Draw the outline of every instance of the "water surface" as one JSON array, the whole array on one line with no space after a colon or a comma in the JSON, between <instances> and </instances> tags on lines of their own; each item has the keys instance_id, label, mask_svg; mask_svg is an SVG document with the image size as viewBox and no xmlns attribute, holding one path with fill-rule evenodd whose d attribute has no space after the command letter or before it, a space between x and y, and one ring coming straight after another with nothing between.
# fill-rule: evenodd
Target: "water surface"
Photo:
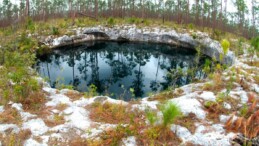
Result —
<instances>
[{"instance_id":1,"label":"water surface","mask_svg":"<svg viewBox=\"0 0 259 146\"><path fill-rule=\"evenodd\" d=\"M188 49L180 48L163 44L145 43L135 43L129 42L125 43L111 42L90 42L75 46L69 46L60 48L56 50L51 54L38 58L38 71L41 76L49 79L50 85L54 88L62 84L71 85L77 90L83 92L89 91L89 85L95 85L99 94L102 95L108 95L114 98L122 98L125 100L129 100L133 97L143 97L148 96L149 93L156 93L166 89L171 86L182 86L191 82L194 77L199 78L203 78L202 67L205 57L202 57L197 65L196 51ZM197 68L194 70L189 70L195 67Z\"/></svg>"}]
</instances>

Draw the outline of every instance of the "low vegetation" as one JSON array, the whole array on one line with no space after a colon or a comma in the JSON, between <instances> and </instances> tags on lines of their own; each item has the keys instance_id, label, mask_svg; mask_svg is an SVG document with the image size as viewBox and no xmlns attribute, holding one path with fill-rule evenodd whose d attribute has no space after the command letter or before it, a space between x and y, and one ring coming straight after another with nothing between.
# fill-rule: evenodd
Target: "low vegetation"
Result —
<instances>
[{"instance_id":1,"label":"low vegetation","mask_svg":"<svg viewBox=\"0 0 259 146\"><path fill-rule=\"evenodd\" d=\"M139 27L150 26L159 26L163 23L152 19L143 19L134 17L125 19L109 17L109 20L100 18L98 22L92 20L88 18L77 18L74 25L70 19L64 19L50 20L46 23L40 22L36 23L29 19L24 26L14 31L10 28L0 30L0 37L5 38L0 40L0 105L5 105L5 110L0 115L0 123L11 123L19 125L23 123L21 117L17 110L7 106L10 101L22 103L24 110L40 115L45 119L52 109L42 110L45 106L46 99L46 95L42 90L42 86L36 78L36 74L32 68L35 63L36 52L46 49L43 44L38 44L35 34L46 36L52 35L57 36L74 34L74 32L69 32L67 28L92 26L100 24L112 27L118 24L135 24ZM150 109L143 111L133 108L134 103L129 103L128 105L96 102L85 108L90 111L89 115L92 121L111 124L116 124L116 128L105 129L100 135L100 140L88 140L79 138L70 142L70 145L98 145L102 144L107 145L119 145L124 137L135 136L139 145L179 145L181 141L170 129L171 124L178 124L188 128L193 134L196 128L194 122L200 121L192 114L182 117L179 107L172 103L166 103L167 100L173 98L181 96L184 91L179 88L173 91L167 91L154 95L148 100L158 100L164 104L159 107L160 111L155 111ZM250 138L258 137L258 120L259 114L257 105L258 101L253 94L249 95L249 100L242 108L237 105L241 102L229 96L229 91L237 87L236 83L240 85L244 91L250 92L250 80L242 70L238 68L233 68L228 76L235 76L226 80L223 71L225 67L215 62L211 62L207 61L203 69L211 81L204 84L201 90L206 90L211 91L217 94L217 98L215 102L209 101L203 103L205 109L209 113L207 119L214 120L219 120L219 115L224 114L228 115L232 112L237 111L226 123L225 127L230 131L239 132ZM230 50L237 51L237 54L243 54L242 44L248 40L239 39L237 44L224 38L232 38L233 34L223 33L219 30L214 30L206 28L205 31L218 40L222 40L221 43L225 55ZM17 134L11 134L6 137L0 134L0 139L4 145L19 145L32 135L30 131L24 130ZM65 94L73 100L77 100L82 97L89 98L97 95L97 90L95 86L91 84L90 89L87 93L68 92ZM251 66L258 67L258 61L253 60L254 55L258 53L258 37L251 40L251 46L249 54L252 60L245 63ZM64 115L60 114L53 114L53 118L44 120L48 127L52 127L65 123ZM169 28L175 28L179 31L188 31L181 28L186 28L198 30L199 26L191 24L181 26L171 22L165 21L163 26ZM259 77L256 70L250 70L254 75L252 79L254 83L259 84ZM61 104L56 107L59 111L65 110L69 106L65 104ZM224 102L229 103L232 108L228 111L223 105ZM59 88L69 88L60 84ZM227 89L221 95L220 92L224 89ZM162 117L158 117L159 113L161 111ZM239 117L234 121L234 115Z\"/></svg>"},{"instance_id":2,"label":"low vegetation","mask_svg":"<svg viewBox=\"0 0 259 146\"><path fill-rule=\"evenodd\" d=\"M121 104L114 104L107 102L103 103L103 104L99 102L96 102L89 107L91 112L90 113L90 118L95 121L99 122L103 122L113 124L128 124L134 120L134 118L142 119L141 115L143 115L144 114L140 112L142 111L132 111L130 106L126 106Z\"/></svg>"},{"instance_id":3,"label":"low vegetation","mask_svg":"<svg viewBox=\"0 0 259 146\"><path fill-rule=\"evenodd\" d=\"M146 109L145 113L142 111L136 109L132 111L131 102L127 105L118 104L114 104L106 102L105 103L95 102L89 107L91 112L90 113L90 118L94 121L98 122L114 124L119 124L114 128L106 130L100 134L100 138L101 138L99 142L94 140L89 143L101 143L107 145L119 145L122 139L131 136L135 136L139 145L160 145L161 143L166 144L178 144L182 141L170 130L170 125L172 124L180 117L181 113L179 109L176 105L172 103L168 103L161 105L161 111L163 116L162 119L162 123L161 123L157 114L158 111L154 111L150 109Z\"/></svg>"},{"instance_id":4,"label":"low vegetation","mask_svg":"<svg viewBox=\"0 0 259 146\"><path fill-rule=\"evenodd\" d=\"M181 114L179 107L173 103L169 102L170 103L167 103L161 107L161 111L163 116L162 120L163 118L163 126L166 127L167 127L173 123L177 117L179 117Z\"/></svg>"},{"instance_id":5,"label":"low vegetation","mask_svg":"<svg viewBox=\"0 0 259 146\"><path fill-rule=\"evenodd\" d=\"M236 116L236 114L233 114L228 120L225 125L226 129L231 130L236 132L240 132L250 139L257 137L259 134L259 109L257 105L257 104L259 101L256 97L255 94L251 93L250 95L249 93L249 99L246 105L244 105L245 109L243 108L239 111L240 115L237 119L234 119L234 116ZM246 142L249 143L249 141Z\"/></svg>"},{"instance_id":6,"label":"low vegetation","mask_svg":"<svg viewBox=\"0 0 259 146\"><path fill-rule=\"evenodd\" d=\"M221 45L223 49L224 55L226 55L230 47L230 44L228 40L224 39L221 41Z\"/></svg>"},{"instance_id":7,"label":"low vegetation","mask_svg":"<svg viewBox=\"0 0 259 146\"><path fill-rule=\"evenodd\" d=\"M14 108L8 107L4 112L0 113L0 123L6 123L4 124L10 123L20 125L22 124L22 118L19 112Z\"/></svg>"},{"instance_id":8,"label":"low vegetation","mask_svg":"<svg viewBox=\"0 0 259 146\"><path fill-rule=\"evenodd\" d=\"M9 133L9 134L4 136L3 134L0 134L0 141L1 141L3 145L14 146L23 146L26 139L27 141L28 137L29 139L31 135L31 131L27 129L23 130L22 130L17 133L18 134L13 133Z\"/></svg>"}]
</instances>

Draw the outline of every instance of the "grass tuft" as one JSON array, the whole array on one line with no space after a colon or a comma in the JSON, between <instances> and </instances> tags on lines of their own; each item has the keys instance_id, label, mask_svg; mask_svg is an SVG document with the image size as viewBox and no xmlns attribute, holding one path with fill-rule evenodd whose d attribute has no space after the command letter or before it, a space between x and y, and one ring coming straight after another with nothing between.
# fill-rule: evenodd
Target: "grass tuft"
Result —
<instances>
[{"instance_id":1,"label":"grass tuft","mask_svg":"<svg viewBox=\"0 0 259 146\"><path fill-rule=\"evenodd\" d=\"M163 126L166 127L167 127L175 121L177 117L179 117L181 114L180 108L175 104L171 102L169 102L167 103L163 105L162 104L161 110L163 117Z\"/></svg>"}]
</instances>

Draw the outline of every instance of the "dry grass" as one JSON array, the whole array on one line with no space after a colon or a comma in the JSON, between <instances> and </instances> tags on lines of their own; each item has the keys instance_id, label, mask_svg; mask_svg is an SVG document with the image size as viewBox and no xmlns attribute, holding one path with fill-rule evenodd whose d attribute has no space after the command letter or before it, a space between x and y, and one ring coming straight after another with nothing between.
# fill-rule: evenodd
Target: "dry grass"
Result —
<instances>
[{"instance_id":1,"label":"dry grass","mask_svg":"<svg viewBox=\"0 0 259 146\"><path fill-rule=\"evenodd\" d=\"M78 137L68 142L68 145L71 146L84 146L88 145L88 141L87 140L80 137Z\"/></svg>"},{"instance_id":2,"label":"dry grass","mask_svg":"<svg viewBox=\"0 0 259 146\"><path fill-rule=\"evenodd\" d=\"M3 146L23 146L24 141L28 139L31 135L31 131L27 129L23 130L21 130L18 134L12 133L8 134L5 136L4 136L0 134L0 141L2 142Z\"/></svg>"},{"instance_id":3,"label":"dry grass","mask_svg":"<svg viewBox=\"0 0 259 146\"><path fill-rule=\"evenodd\" d=\"M251 139L257 137L259 134L259 110L256 111L256 112L247 118L241 117L240 117L236 120L234 122L233 117L233 116L226 122L225 127L228 130L236 132L240 132L246 136L247 138Z\"/></svg>"},{"instance_id":4,"label":"dry grass","mask_svg":"<svg viewBox=\"0 0 259 146\"><path fill-rule=\"evenodd\" d=\"M72 101L79 100L82 96L83 98L84 94L79 92L73 91L69 91L66 93L64 94L71 99Z\"/></svg>"},{"instance_id":5,"label":"dry grass","mask_svg":"<svg viewBox=\"0 0 259 146\"><path fill-rule=\"evenodd\" d=\"M178 97L182 95L184 91L182 89L178 88L176 89L172 92L173 91L165 91L157 94L148 99L150 101L163 101L174 98Z\"/></svg>"},{"instance_id":6,"label":"dry grass","mask_svg":"<svg viewBox=\"0 0 259 146\"><path fill-rule=\"evenodd\" d=\"M254 78L254 79L257 85L258 83L259 85L259 75L256 75Z\"/></svg>"},{"instance_id":7,"label":"dry grass","mask_svg":"<svg viewBox=\"0 0 259 146\"><path fill-rule=\"evenodd\" d=\"M127 137L131 135L131 131L128 126L126 126L118 125L115 129L111 129L107 130L100 134L101 141L102 145L119 145L120 141L121 143L122 138Z\"/></svg>"},{"instance_id":8,"label":"dry grass","mask_svg":"<svg viewBox=\"0 0 259 146\"><path fill-rule=\"evenodd\" d=\"M139 145L179 145L181 141L170 129L161 125L153 126L146 123L145 113L137 110L132 110L130 105L125 106L118 104L105 103L103 104L97 102L90 106L90 117L93 121L109 123L114 124L120 124L115 128L107 129L99 135L101 141L87 141L92 144L101 143L101 145L121 145L121 139L131 136L135 136ZM192 117L194 121L196 117ZM186 120L186 118L182 118Z\"/></svg>"},{"instance_id":9,"label":"dry grass","mask_svg":"<svg viewBox=\"0 0 259 146\"><path fill-rule=\"evenodd\" d=\"M229 96L222 96L221 92L217 97L216 102L210 101L206 101L208 102L203 103L205 109L209 114L205 117L211 121L215 121L213 122L218 123L219 121L219 116L223 114L224 115L229 115L229 114L238 110L239 110L238 105L240 102L240 100L233 98ZM223 105L224 102L229 104L231 107L231 109L226 109Z\"/></svg>"},{"instance_id":10,"label":"dry grass","mask_svg":"<svg viewBox=\"0 0 259 146\"><path fill-rule=\"evenodd\" d=\"M99 141L101 140L89 140L85 138L83 138L78 134L76 129L71 129L65 133L62 133L62 137L66 140L65 141L61 139L52 137L51 136L48 142L48 145L55 146L100 146L104 145ZM48 133L51 134L53 133ZM35 140L35 137L34 138Z\"/></svg>"},{"instance_id":11,"label":"dry grass","mask_svg":"<svg viewBox=\"0 0 259 146\"><path fill-rule=\"evenodd\" d=\"M67 104L63 104L61 103L57 105L56 108L56 109L60 111L64 111L68 106Z\"/></svg>"},{"instance_id":12,"label":"dry grass","mask_svg":"<svg viewBox=\"0 0 259 146\"><path fill-rule=\"evenodd\" d=\"M215 121L213 122L217 123L219 122L219 115L226 113L227 113L228 110L224 109L221 104L220 104L216 102L207 102L206 104L205 102L205 106L204 104L206 111L210 114L205 115L207 116L205 117L211 121Z\"/></svg>"},{"instance_id":13,"label":"dry grass","mask_svg":"<svg viewBox=\"0 0 259 146\"><path fill-rule=\"evenodd\" d=\"M107 102L103 104L99 102L96 102L94 103L88 107L90 111L90 115L88 116L92 119L91 120L98 122L111 123L109 124L130 123L133 119L134 118L143 119L142 115L144 114L142 112L137 110L133 111L131 109L130 105L125 106L120 104L115 104L109 103Z\"/></svg>"},{"instance_id":14,"label":"dry grass","mask_svg":"<svg viewBox=\"0 0 259 146\"><path fill-rule=\"evenodd\" d=\"M183 116L178 118L175 122L176 125L180 125L187 128L192 134L194 134L196 129L195 123L200 121L196 116L194 113L191 113L187 116Z\"/></svg>"},{"instance_id":15,"label":"dry grass","mask_svg":"<svg viewBox=\"0 0 259 146\"><path fill-rule=\"evenodd\" d=\"M137 140L139 146L140 145L151 145L162 146L166 145L171 146L179 145L181 142L181 140L168 128L164 128L160 126L155 126L145 129L144 132L140 135L139 136Z\"/></svg>"},{"instance_id":16,"label":"dry grass","mask_svg":"<svg viewBox=\"0 0 259 146\"><path fill-rule=\"evenodd\" d=\"M240 132L250 139L254 138L259 135L259 107L257 106L259 102L258 98L257 98L255 93L251 93L250 92L249 97L247 104L248 108L246 110L242 111L242 116L237 118L236 120L233 120L235 114L233 114L225 124L225 128L228 130L236 132Z\"/></svg>"},{"instance_id":17,"label":"dry grass","mask_svg":"<svg viewBox=\"0 0 259 146\"><path fill-rule=\"evenodd\" d=\"M225 88L226 84L225 83L222 79L222 74L220 73L214 73L212 76L212 83L208 83L204 84L204 87L203 85L202 90L212 91L213 92L217 92Z\"/></svg>"},{"instance_id":18,"label":"dry grass","mask_svg":"<svg viewBox=\"0 0 259 146\"><path fill-rule=\"evenodd\" d=\"M168 128L161 126L153 126L147 124L144 112L137 110L132 110L131 105L112 104L107 102L103 104L99 102L94 102L90 107L86 107L90 110L90 119L97 122L101 122L113 124L120 124L115 128L107 129L99 135L100 139L99 141L93 140L87 142L89 143L98 145L98 143L102 145L120 145L122 139L131 136L135 136L139 145L153 145L151 144L158 145L177 145L180 143L180 139Z\"/></svg>"},{"instance_id":19,"label":"dry grass","mask_svg":"<svg viewBox=\"0 0 259 146\"><path fill-rule=\"evenodd\" d=\"M44 119L45 124L49 127L52 127L66 123L65 122L65 120L63 115L55 114L53 115L53 119Z\"/></svg>"},{"instance_id":20,"label":"dry grass","mask_svg":"<svg viewBox=\"0 0 259 146\"><path fill-rule=\"evenodd\" d=\"M18 135L19 139L25 140L29 138L31 135L32 134L30 130L28 129L24 129L26 130L21 130Z\"/></svg>"},{"instance_id":21,"label":"dry grass","mask_svg":"<svg viewBox=\"0 0 259 146\"><path fill-rule=\"evenodd\" d=\"M94 140L88 143L94 143L98 145L121 145L122 138L126 138L133 135L135 136L137 141L137 145L164 145L178 145L182 142L181 141L170 129L159 126L149 126L145 125L144 127L138 127L140 125L137 123L133 124L135 125L131 125L125 126L119 125L115 128L113 129L109 129L100 134L100 140L98 141L94 141ZM137 126L138 130L137 128L133 126Z\"/></svg>"},{"instance_id":22,"label":"dry grass","mask_svg":"<svg viewBox=\"0 0 259 146\"><path fill-rule=\"evenodd\" d=\"M16 109L12 108L9 106L10 107L6 107L4 111L5 112L0 113L0 123L16 124L19 125L22 123L22 119L19 112Z\"/></svg>"},{"instance_id":23,"label":"dry grass","mask_svg":"<svg viewBox=\"0 0 259 146\"><path fill-rule=\"evenodd\" d=\"M253 62L250 61L248 62L243 62L249 65L250 66L252 66L259 67L259 61L251 61Z\"/></svg>"},{"instance_id":24,"label":"dry grass","mask_svg":"<svg viewBox=\"0 0 259 146\"><path fill-rule=\"evenodd\" d=\"M250 83L244 78L242 78L239 84L240 84L240 86L244 89L242 90L249 91L250 87Z\"/></svg>"},{"instance_id":25,"label":"dry grass","mask_svg":"<svg viewBox=\"0 0 259 146\"><path fill-rule=\"evenodd\" d=\"M39 92L34 92L29 95L28 98L25 99L21 101L24 110L29 112L32 113L37 113L39 111L43 110L45 107L46 100L45 95L45 93L41 91L37 91Z\"/></svg>"}]
</instances>

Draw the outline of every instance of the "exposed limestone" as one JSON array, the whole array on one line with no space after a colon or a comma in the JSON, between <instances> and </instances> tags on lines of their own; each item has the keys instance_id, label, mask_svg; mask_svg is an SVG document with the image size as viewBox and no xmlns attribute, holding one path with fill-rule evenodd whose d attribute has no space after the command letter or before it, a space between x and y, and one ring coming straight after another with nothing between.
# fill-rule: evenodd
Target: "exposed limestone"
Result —
<instances>
[{"instance_id":1,"label":"exposed limestone","mask_svg":"<svg viewBox=\"0 0 259 146\"><path fill-rule=\"evenodd\" d=\"M67 35L57 38L47 37L43 43L50 47L54 47L63 46L71 44L76 43L87 41L101 40L120 41L128 41L149 42L164 43L172 45L175 45L187 48L194 49L199 48L202 53L206 55L219 61L224 64L230 65L234 64L235 58L234 53L230 51L227 54L223 55L223 50L219 42L211 39L206 33L198 32L193 32L192 34L186 33L178 33L174 30L170 30L157 28L138 28L134 25L130 25L128 26L116 26L111 28L102 26L87 28L78 28L76 35L68 36ZM220 56L224 57L221 61Z\"/></svg>"},{"instance_id":2,"label":"exposed limestone","mask_svg":"<svg viewBox=\"0 0 259 146\"><path fill-rule=\"evenodd\" d=\"M86 107L96 102L104 103L109 102L115 104L127 105L128 103L124 101L112 99L105 96L101 96L89 98L82 98L75 100L70 98L65 94L72 91L76 93L76 91L66 89L60 90L50 88L50 86L40 78L37 79L43 86L43 90L48 93L46 99L47 101L43 110L51 110L50 115L47 116L47 120L57 114L64 116L64 122L52 127L47 125L41 115L35 115L25 111L20 103L9 102L8 106L16 109L22 118L21 125L8 123L0 123L0 134L5 135L9 133L18 133L22 130L28 129L32 132L32 136L24 142L24 145L48 145L51 139L56 139L65 144L69 138L72 139L76 136L87 139L92 139L99 138L99 134L105 131L117 128L116 124L101 123L90 120L89 111ZM193 114L200 120L194 122L196 129L192 134L188 126L176 125L174 124L169 127L184 142L180 145L190 144L197 145L232 145L232 140L236 137L237 133L228 132L224 128L224 124L231 116L230 114L224 115L219 115L219 121L212 121L206 117L209 113L204 107L204 101L216 101L217 91L203 91L202 87L207 83L213 83L210 79L205 83L194 83L177 88L183 92L177 96L173 96L168 100L177 104L184 115ZM209 39L207 34L197 32L195 39L188 34L179 34L172 30L171 31L156 28L152 29L138 29L133 26L124 26L125 29L118 30L114 28L99 27L90 29L79 29L76 36L65 36L61 38L55 38L49 36L47 44L51 47L55 47L72 43L83 41L99 39L107 39L111 40L130 41L156 41L167 40L167 43L174 44L185 42L186 47L197 45L197 40L207 42L209 46L220 49L219 43ZM248 80L250 87L246 90L237 82L233 83L236 87L230 90L229 97L240 100L240 107L249 100L249 92L259 92L259 87L254 80ZM159 105L164 102L157 100L149 100L153 97L148 97L140 99L132 105L132 109L136 108L142 110L149 108L153 110L159 110ZM239 68L240 72L239 76L242 78L247 74L244 70L251 69L258 72L259 67L251 66L244 63L249 59L245 58L247 60L237 59L235 64L231 67L232 69ZM138 140L136 135L122 138L121 145L137 145ZM227 83L229 80L229 75L233 75L234 70L228 69L222 73L222 77ZM222 103L222 106L230 111L236 107L228 101ZM162 117L161 112L158 112L158 122L161 122ZM0 106L0 113L6 111L5 106ZM57 108L61 105L65 105L63 111ZM142 40L133 40L142 35ZM227 88L219 92L227 92ZM89 30L85 35L83 30ZM100 31L97 37L95 31ZM233 116L234 121L239 117ZM37 141L38 137L42 141ZM256 96L258 100L258 93ZM256 106L259 107L258 103Z\"/></svg>"}]
</instances>

